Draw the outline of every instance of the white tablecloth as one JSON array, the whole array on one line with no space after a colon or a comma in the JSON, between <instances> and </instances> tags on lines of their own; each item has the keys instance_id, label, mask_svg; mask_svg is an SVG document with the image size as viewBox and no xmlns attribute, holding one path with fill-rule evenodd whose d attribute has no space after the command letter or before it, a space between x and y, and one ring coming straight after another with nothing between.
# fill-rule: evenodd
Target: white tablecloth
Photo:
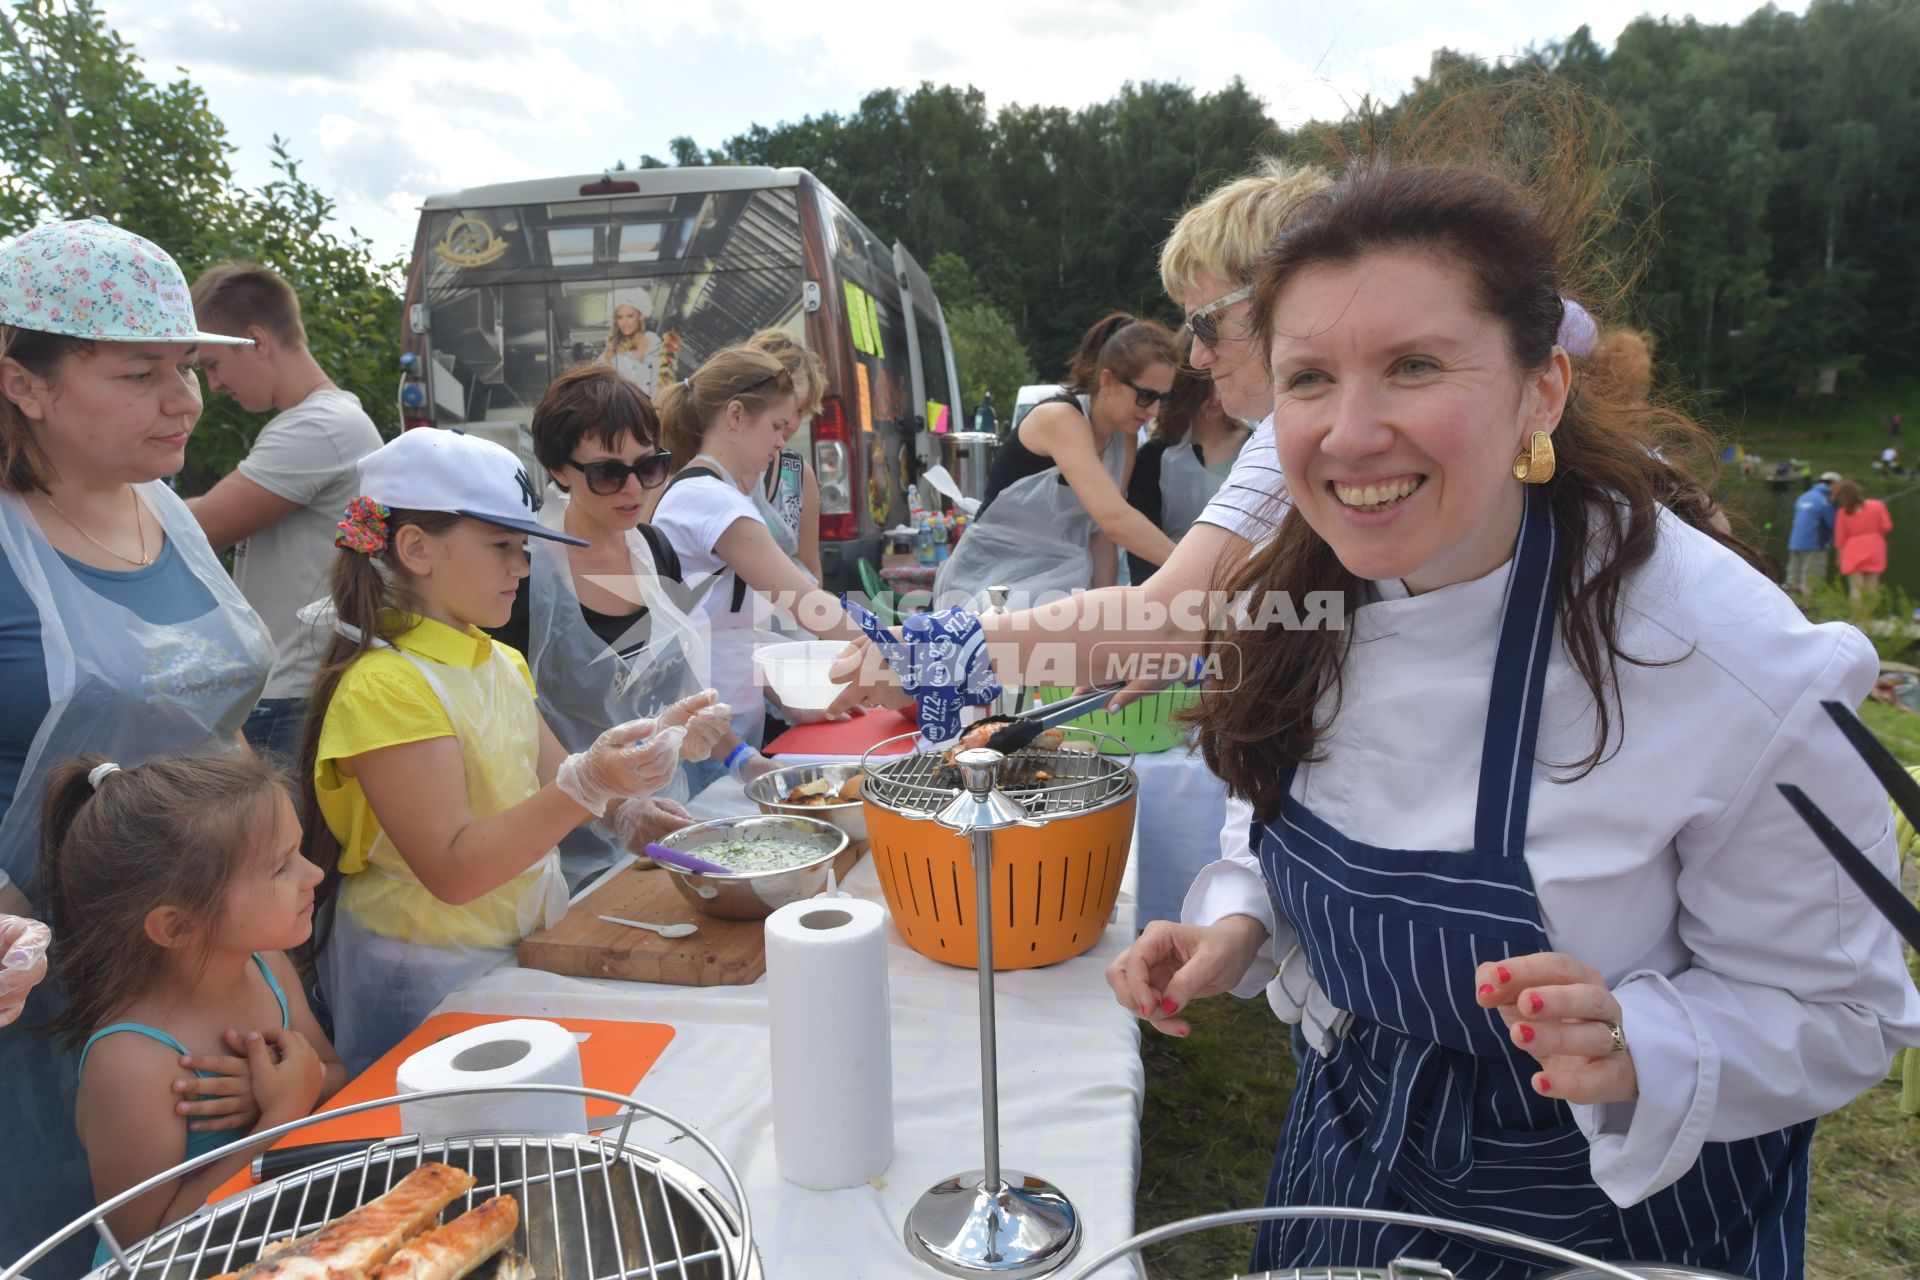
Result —
<instances>
[{"instance_id":1,"label":"white tablecloth","mask_svg":"<svg viewBox=\"0 0 1920 1280\"><path fill-rule=\"evenodd\" d=\"M894 1084L895 1158L877 1186L829 1192L808 1191L781 1180L774 1160L764 979L750 986L695 988L570 978L506 966L449 995L441 1011L637 1020L672 1024L676 1037L637 1089L639 1097L692 1123L726 1155L746 1186L756 1239L770 1280L879 1279L923 1280L935 1274L908 1255L902 1239L905 1217L920 1193L948 1176L981 1167L977 973L939 964L910 951L895 934L889 952ZM1115 1003L1101 977L1106 963L1135 935L1132 862L1107 934L1092 952L1057 966L999 974L996 984L1002 1166L1047 1178L1068 1194L1085 1223L1084 1259L1131 1234L1139 1160L1138 1116L1144 1089L1137 1021ZM688 806L700 819L737 814L747 807L736 783L722 778ZM871 860L864 858L842 887L856 896L883 900ZM665 1153L712 1176L681 1144ZM1102 1277L1137 1276L1139 1271L1116 1263Z\"/></svg>"}]
</instances>

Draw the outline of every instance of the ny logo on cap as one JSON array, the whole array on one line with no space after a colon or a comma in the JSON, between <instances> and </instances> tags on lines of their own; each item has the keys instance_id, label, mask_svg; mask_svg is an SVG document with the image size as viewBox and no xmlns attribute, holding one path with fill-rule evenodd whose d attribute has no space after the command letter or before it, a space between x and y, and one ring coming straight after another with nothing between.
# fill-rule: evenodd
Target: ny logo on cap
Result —
<instances>
[{"instance_id":1,"label":"ny logo on cap","mask_svg":"<svg viewBox=\"0 0 1920 1280\"><path fill-rule=\"evenodd\" d=\"M520 492L521 501L528 511L533 512L538 510L539 504L535 489L525 468L521 467L516 470L516 478Z\"/></svg>"}]
</instances>

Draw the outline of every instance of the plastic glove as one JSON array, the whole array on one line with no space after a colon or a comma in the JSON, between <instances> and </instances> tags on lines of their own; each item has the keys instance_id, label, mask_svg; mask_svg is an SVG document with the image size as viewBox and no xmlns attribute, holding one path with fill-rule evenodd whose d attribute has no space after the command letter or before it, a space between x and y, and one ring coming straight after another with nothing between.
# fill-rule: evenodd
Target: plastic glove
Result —
<instances>
[{"instance_id":1,"label":"plastic glove","mask_svg":"<svg viewBox=\"0 0 1920 1280\"><path fill-rule=\"evenodd\" d=\"M24 1007L29 993L47 974L46 954L52 935L48 926L36 920L14 916L0 916L0 1028L16 1020Z\"/></svg>"},{"instance_id":2,"label":"plastic glove","mask_svg":"<svg viewBox=\"0 0 1920 1280\"><path fill-rule=\"evenodd\" d=\"M561 762L553 782L560 790L595 815L602 815L615 800L649 795L667 785L678 767L678 755L686 730L678 726L657 729L654 720L643 719L619 725L601 734L586 751L571 755Z\"/></svg>"},{"instance_id":3,"label":"plastic glove","mask_svg":"<svg viewBox=\"0 0 1920 1280\"><path fill-rule=\"evenodd\" d=\"M681 758L690 761L706 759L731 728L732 708L719 700L716 690L708 689L672 704L656 717L656 724L663 727L684 726L687 736L681 748Z\"/></svg>"},{"instance_id":4,"label":"plastic glove","mask_svg":"<svg viewBox=\"0 0 1920 1280\"><path fill-rule=\"evenodd\" d=\"M618 805L606 820L620 846L644 857L645 846L697 821L682 806L672 800L660 797L646 797L626 801Z\"/></svg>"}]
</instances>

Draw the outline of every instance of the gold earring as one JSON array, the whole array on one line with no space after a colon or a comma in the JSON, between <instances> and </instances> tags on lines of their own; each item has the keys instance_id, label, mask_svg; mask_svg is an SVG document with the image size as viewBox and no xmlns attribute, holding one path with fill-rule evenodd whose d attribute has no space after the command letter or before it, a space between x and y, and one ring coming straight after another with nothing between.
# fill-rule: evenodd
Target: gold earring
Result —
<instances>
[{"instance_id":1,"label":"gold earring","mask_svg":"<svg viewBox=\"0 0 1920 1280\"><path fill-rule=\"evenodd\" d=\"M1528 446L1517 453L1512 468L1514 479L1526 484L1544 484L1553 477L1556 467L1556 459L1551 437L1547 432L1535 430L1530 436Z\"/></svg>"}]
</instances>

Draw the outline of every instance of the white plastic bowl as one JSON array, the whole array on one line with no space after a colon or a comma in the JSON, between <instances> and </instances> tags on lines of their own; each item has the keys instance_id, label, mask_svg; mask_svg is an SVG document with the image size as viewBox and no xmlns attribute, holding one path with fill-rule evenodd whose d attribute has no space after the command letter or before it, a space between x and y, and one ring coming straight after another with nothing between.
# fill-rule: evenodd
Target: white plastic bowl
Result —
<instances>
[{"instance_id":1,"label":"white plastic bowl","mask_svg":"<svg viewBox=\"0 0 1920 1280\"><path fill-rule=\"evenodd\" d=\"M829 672L837 655L845 646L843 641L812 640L764 645L754 651L753 660L759 682L772 691L783 705L794 710L825 710L844 689L829 679Z\"/></svg>"}]
</instances>

